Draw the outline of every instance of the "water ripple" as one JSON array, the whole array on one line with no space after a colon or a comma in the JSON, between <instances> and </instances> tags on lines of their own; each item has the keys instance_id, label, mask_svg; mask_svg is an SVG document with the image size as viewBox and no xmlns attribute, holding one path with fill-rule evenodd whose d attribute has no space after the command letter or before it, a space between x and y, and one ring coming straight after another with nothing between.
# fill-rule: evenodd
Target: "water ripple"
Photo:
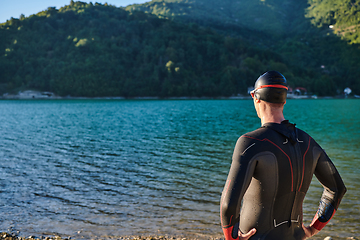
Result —
<instances>
[{"instance_id":1,"label":"water ripple","mask_svg":"<svg viewBox=\"0 0 360 240\"><path fill-rule=\"evenodd\" d=\"M12 226L25 234L41 235L45 233L79 236L78 231L83 236L161 233L180 234L185 232L204 235L221 236L219 216L219 204L220 196L228 171L235 142L239 136L258 127L260 123L250 101L108 101L83 100L79 101L0 101L1 162L0 167L0 208L1 218L0 227L3 231ZM295 119L300 127L312 133L328 151L344 175L350 190L343 204L345 208L337 214L347 225L337 219L328 229L347 235L343 231L354 232L356 217L352 207L358 205L359 169L353 167L354 161L359 162L359 115L354 115L359 106L358 102L341 107L338 102L315 101L289 101L287 110L290 120ZM304 205L304 218L311 218L316 208L322 188L314 183ZM325 110L329 103L339 108L338 115ZM311 119L306 113L315 102L322 107L314 109ZM333 131L326 131L330 126L339 126ZM334 143L341 136L342 142ZM346 118L341 115L347 113Z\"/></svg>"}]
</instances>

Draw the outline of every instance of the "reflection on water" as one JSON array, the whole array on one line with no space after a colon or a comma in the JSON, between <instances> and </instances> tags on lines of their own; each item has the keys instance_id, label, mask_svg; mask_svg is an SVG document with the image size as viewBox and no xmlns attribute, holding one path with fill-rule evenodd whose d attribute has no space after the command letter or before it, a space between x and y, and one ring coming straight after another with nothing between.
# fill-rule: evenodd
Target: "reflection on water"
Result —
<instances>
[{"instance_id":1,"label":"reflection on water","mask_svg":"<svg viewBox=\"0 0 360 240\"><path fill-rule=\"evenodd\" d=\"M79 100L75 101L0 101L0 133L2 137L0 144L0 217L0 231L12 227L24 234L62 234L76 236L147 234L183 234L190 233L208 236L221 236L219 213L219 199L230 164L233 147L239 135L258 127L260 123L249 100L141 101ZM286 106L285 115L300 128L307 131L324 147L344 178L348 191L339 210L320 236L328 235L346 237L359 235L357 216L359 212L359 190L360 116L360 101L350 100L289 100ZM323 189L314 181L304 203L305 222L310 222L316 210Z\"/></svg>"}]
</instances>

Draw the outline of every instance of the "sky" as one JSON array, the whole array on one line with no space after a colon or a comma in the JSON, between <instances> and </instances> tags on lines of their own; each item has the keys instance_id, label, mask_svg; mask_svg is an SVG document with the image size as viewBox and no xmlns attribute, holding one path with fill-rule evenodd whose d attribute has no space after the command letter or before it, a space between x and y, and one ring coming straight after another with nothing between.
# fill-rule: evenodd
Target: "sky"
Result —
<instances>
[{"instance_id":1,"label":"sky","mask_svg":"<svg viewBox=\"0 0 360 240\"><path fill-rule=\"evenodd\" d=\"M0 23L6 22L7 19L8 21L11 17L15 18L19 18L22 13L27 17L33 14L35 14L48 8L49 7L55 7L58 9L68 4L69 6L70 0L12 0L0 0ZM135 3L139 4L151 1L149 0L104 0L106 1L100 0L94 0L90 1L82 0L82 2L93 3L97 2L103 4L106 2L117 7L124 7Z\"/></svg>"}]
</instances>

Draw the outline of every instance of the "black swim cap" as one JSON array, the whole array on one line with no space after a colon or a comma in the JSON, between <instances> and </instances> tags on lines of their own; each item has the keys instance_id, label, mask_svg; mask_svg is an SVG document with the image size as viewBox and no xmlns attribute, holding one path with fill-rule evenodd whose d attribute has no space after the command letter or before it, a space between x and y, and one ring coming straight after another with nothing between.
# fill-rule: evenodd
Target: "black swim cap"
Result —
<instances>
[{"instance_id":1,"label":"black swim cap","mask_svg":"<svg viewBox=\"0 0 360 240\"><path fill-rule=\"evenodd\" d=\"M268 71L259 77L255 83L254 90L250 93L253 93L256 98L267 102L274 103L285 103L287 95L287 91L288 89L285 77L280 73L276 71Z\"/></svg>"}]
</instances>

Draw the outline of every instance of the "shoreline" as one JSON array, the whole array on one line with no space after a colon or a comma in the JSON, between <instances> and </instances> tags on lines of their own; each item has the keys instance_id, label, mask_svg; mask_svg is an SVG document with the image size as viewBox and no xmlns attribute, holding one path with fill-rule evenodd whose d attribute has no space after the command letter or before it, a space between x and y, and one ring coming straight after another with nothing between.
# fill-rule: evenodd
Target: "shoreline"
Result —
<instances>
[{"instance_id":1,"label":"shoreline","mask_svg":"<svg viewBox=\"0 0 360 240\"><path fill-rule=\"evenodd\" d=\"M187 97L189 96L171 97L148 96L140 97L124 97L120 96L110 97L84 97L62 96L58 96L51 92L44 92L32 90L27 90L22 92L21 91L16 94L10 94L6 93L0 96L0 100L58 100L56 99L65 100L119 100L213 100L243 100L252 99L251 96L239 94L235 96L231 96L227 97L223 96L213 97ZM286 99L360 99L360 96L356 95L352 96L346 96L342 95L336 96L325 96L319 97L315 95L300 95L288 94Z\"/></svg>"},{"instance_id":2,"label":"shoreline","mask_svg":"<svg viewBox=\"0 0 360 240\"><path fill-rule=\"evenodd\" d=\"M68 97L70 96L64 97L57 96L49 97L23 97L16 95L9 95L7 96L0 96L0 100L251 100L252 98L247 96L213 97L168 97L164 98L160 97ZM338 99L360 99L360 98L356 97L346 97L328 96L313 98L309 96L307 97L288 97L287 99L295 100L299 99L308 100L317 100Z\"/></svg>"}]
</instances>

